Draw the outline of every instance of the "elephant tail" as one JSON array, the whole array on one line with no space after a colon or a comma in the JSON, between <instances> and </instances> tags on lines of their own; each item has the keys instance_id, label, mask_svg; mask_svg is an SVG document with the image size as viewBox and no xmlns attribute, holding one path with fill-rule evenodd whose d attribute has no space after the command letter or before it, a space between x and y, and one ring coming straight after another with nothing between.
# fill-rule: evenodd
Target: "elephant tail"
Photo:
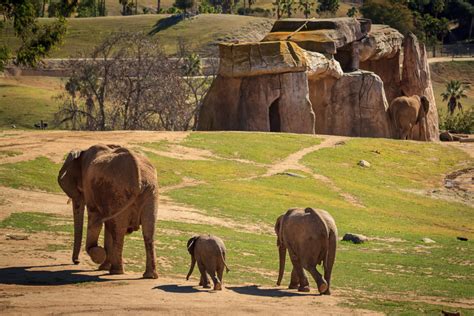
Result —
<instances>
[{"instance_id":1,"label":"elephant tail","mask_svg":"<svg viewBox=\"0 0 474 316\"><path fill-rule=\"evenodd\" d=\"M228 273L230 270L227 265L225 260L224 255L222 251L220 251L222 261L226 269L226 273Z\"/></svg>"}]
</instances>

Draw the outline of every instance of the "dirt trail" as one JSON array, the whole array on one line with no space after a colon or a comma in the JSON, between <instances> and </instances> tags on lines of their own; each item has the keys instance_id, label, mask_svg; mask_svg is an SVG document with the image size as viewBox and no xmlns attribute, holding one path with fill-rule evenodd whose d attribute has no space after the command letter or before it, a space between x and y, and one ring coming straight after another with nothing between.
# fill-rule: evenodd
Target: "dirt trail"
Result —
<instances>
[{"instance_id":1,"label":"dirt trail","mask_svg":"<svg viewBox=\"0 0 474 316\"><path fill-rule=\"evenodd\" d=\"M305 156L311 153L324 148L330 148L339 145L343 145L345 140L349 140L349 137L337 136L324 135L324 140L319 144L305 148L292 154L283 160L271 166L263 176L267 177L282 173L288 170L299 170L309 174L315 179L320 181L336 192L347 202L354 206L363 208L364 206L357 198L339 188L331 179L323 175L315 173L309 168L301 164L300 161Z\"/></svg>"},{"instance_id":2,"label":"dirt trail","mask_svg":"<svg viewBox=\"0 0 474 316\"><path fill-rule=\"evenodd\" d=\"M275 287L261 287L254 285L238 285L226 284L224 291L216 292L202 289L196 286L198 282L195 274L189 281L185 281L184 275L172 277L162 275L156 280L143 280L140 274L130 273L119 276L106 275L103 271L96 271L84 254L79 265L70 265L70 251L57 251L50 254L37 248L55 242L50 236L41 234L30 235L30 240L22 241L6 240L2 230L0 237L0 246L4 251L0 252L0 314L89 314L104 313L109 315L137 313L143 314L190 315L221 314L244 315L252 314L269 315L277 314L304 315L311 313L330 315L377 315L377 313L338 306L344 300L335 289L333 296L317 296L313 288L313 293L300 293ZM11 258L14 252L15 258Z\"/></svg>"}]
</instances>

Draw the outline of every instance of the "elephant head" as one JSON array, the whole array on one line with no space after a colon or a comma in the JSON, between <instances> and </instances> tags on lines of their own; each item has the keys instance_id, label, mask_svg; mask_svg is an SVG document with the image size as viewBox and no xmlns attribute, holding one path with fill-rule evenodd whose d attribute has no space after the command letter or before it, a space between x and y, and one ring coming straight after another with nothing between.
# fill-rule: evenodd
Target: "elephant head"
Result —
<instances>
[{"instance_id":1,"label":"elephant head","mask_svg":"<svg viewBox=\"0 0 474 316\"><path fill-rule=\"evenodd\" d=\"M199 239L199 236L194 236L190 238L187 243L187 249L191 256L191 264L190 269L187 275L186 280L189 280L189 278L191 275L194 269L196 261L194 254L194 250L196 241Z\"/></svg>"},{"instance_id":2,"label":"elephant head","mask_svg":"<svg viewBox=\"0 0 474 316\"><path fill-rule=\"evenodd\" d=\"M79 263L78 257L80 252L83 231L84 215L85 203L82 191L82 176L81 157L82 151L73 150L68 155L58 175L58 182L60 186L67 195L72 200L74 220L74 245L72 258L74 265Z\"/></svg>"}]
</instances>

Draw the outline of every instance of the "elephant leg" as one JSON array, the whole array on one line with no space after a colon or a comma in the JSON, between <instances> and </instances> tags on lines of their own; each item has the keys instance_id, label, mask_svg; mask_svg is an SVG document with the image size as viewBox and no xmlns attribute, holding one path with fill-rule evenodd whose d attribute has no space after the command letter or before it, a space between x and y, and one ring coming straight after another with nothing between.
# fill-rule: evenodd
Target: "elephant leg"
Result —
<instances>
[{"instance_id":1,"label":"elephant leg","mask_svg":"<svg viewBox=\"0 0 474 316\"><path fill-rule=\"evenodd\" d=\"M104 249L98 245L98 241L99 237L102 227L102 223L100 220L99 214L96 210L91 208L88 213L88 224L86 242L86 250L89 255L94 263L98 264L102 264L106 259L106 253Z\"/></svg>"},{"instance_id":2,"label":"elephant leg","mask_svg":"<svg viewBox=\"0 0 474 316\"><path fill-rule=\"evenodd\" d=\"M127 229L126 227L122 227L118 225L116 220L114 219L106 223L106 229L110 229L113 240L113 246L110 258L111 263L110 274L124 274L123 261L122 256L124 241L125 236Z\"/></svg>"},{"instance_id":3,"label":"elephant leg","mask_svg":"<svg viewBox=\"0 0 474 316\"><path fill-rule=\"evenodd\" d=\"M99 266L99 270L102 270L109 271L111 267L111 261L110 257L113 250L113 239L110 231L105 226L104 235L104 242L106 254L106 260Z\"/></svg>"},{"instance_id":4,"label":"elephant leg","mask_svg":"<svg viewBox=\"0 0 474 316\"><path fill-rule=\"evenodd\" d=\"M291 274L291 280L288 288L291 289L298 289L299 287L299 279L296 271L293 267Z\"/></svg>"},{"instance_id":5,"label":"elephant leg","mask_svg":"<svg viewBox=\"0 0 474 316\"><path fill-rule=\"evenodd\" d=\"M215 262L208 262L206 265L206 271L209 275L214 285L214 290L220 290L222 289L220 280L218 278L217 280L216 274L217 266Z\"/></svg>"},{"instance_id":6,"label":"elephant leg","mask_svg":"<svg viewBox=\"0 0 474 316\"><path fill-rule=\"evenodd\" d=\"M327 284L327 290L321 294L329 295L331 294L330 289L331 278L332 270L335 259L337 243L337 239L335 235L331 233L329 237L329 242L328 253L327 258L323 261L324 271L324 279L326 280Z\"/></svg>"},{"instance_id":7,"label":"elephant leg","mask_svg":"<svg viewBox=\"0 0 474 316\"><path fill-rule=\"evenodd\" d=\"M311 266L313 267L308 267L308 270L316 282L318 287L318 290L321 294L327 291L328 287L328 286L327 282L323 279L322 275L317 270L315 266Z\"/></svg>"},{"instance_id":8,"label":"elephant leg","mask_svg":"<svg viewBox=\"0 0 474 316\"><path fill-rule=\"evenodd\" d=\"M210 288L209 281L206 273L206 269L204 265L201 260L198 260L198 267L201 274L201 278L200 285L201 285L205 288Z\"/></svg>"},{"instance_id":9,"label":"elephant leg","mask_svg":"<svg viewBox=\"0 0 474 316\"><path fill-rule=\"evenodd\" d=\"M141 222L142 226L142 230L144 241L146 253L146 269L143 275L144 278L151 278L155 279L159 277L156 270L156 256L154 244L155 227L156 213L156 204L154 200L145 207L145 208L142 214Z\"/></svg>"},{"instance_id":10,"label":"elephant leg","mask_svg":"<svg viewBox=\"0 0 474 316\"><path fill-rule=\"evenodd\" d=\"M293 270L295 270L295 272L299 280L299 284L298 291L303 292L308 292L310 291L309 284L308 280L304 272L303 267L299 259L296 255L291 249L292 248L288 248L290 256L293 266Z\"/></svg>"},{"instance_id":11,"label":"elephant leg","mask_svg":"<svg viewBox=\"0 0 474 316\"><path fill-rule=\"evenodd\" d=\"M222 288L223 278L224 265L222 264L218 267L217 272L217 277L221 284L221 286Z\"/></svg>"}]
</instances>

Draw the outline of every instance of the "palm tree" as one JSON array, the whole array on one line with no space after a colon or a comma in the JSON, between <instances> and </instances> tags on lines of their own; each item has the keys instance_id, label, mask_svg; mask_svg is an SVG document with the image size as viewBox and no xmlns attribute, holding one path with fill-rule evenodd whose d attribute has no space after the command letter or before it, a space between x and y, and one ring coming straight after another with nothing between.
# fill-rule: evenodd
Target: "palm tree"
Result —
<instances>
[{"instance_id":1,"label":"palm tree","mask_svg":"<svg viewBox=\"0 0 474 316\"><path fill-rule=\"evenodd\" d=\"M463 98L467 98L465 92L469 87L457 80L450 80L446 85L446 91L442 93L443 101L448 101L447 105L449 114L453 114L456 108L459 108L460 111L462 111L462 105L460 101Z\"/></svg>"}]
</instances>

